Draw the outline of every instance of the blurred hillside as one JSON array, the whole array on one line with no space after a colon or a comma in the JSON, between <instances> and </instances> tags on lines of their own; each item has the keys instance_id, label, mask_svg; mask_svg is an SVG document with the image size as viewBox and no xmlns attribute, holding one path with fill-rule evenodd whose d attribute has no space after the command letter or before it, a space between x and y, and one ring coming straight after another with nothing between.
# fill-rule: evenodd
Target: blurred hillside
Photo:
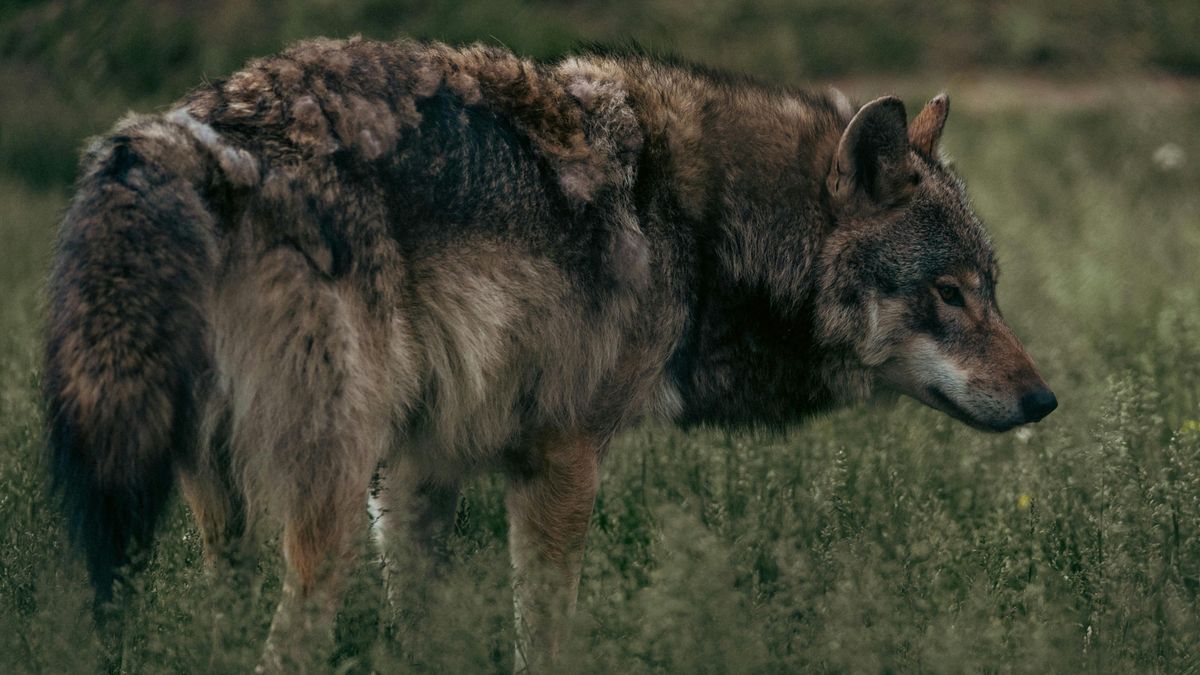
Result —
<instances>
[{"instance_id":1,"label":"blurred hillside","mask_svg":"<svg viewBox=\"0 0 1200 675\"><path fill-rule=\"evenodd\" d=\"M205 78L223 77L250 57L270 53L299 38L316 35L390 38L403 35L457 42L481 40L503 44L523 54L548 58L583 43L633 40L651 48L785 82L877 75L935 73L943 77L966 71L991 70L1030 72L1090 80L1146 72L1200 75L1200 3L1190 0L1068 0L1060 3L1025 0L951 3L819 0L748 2L744 0L620 0L604 3L581 0L491 0L484 2L453 2L445 0L329 0L270 2L263 0L48 0L8 0L0 5L0 163L3 172L38 188L61 186L72 178L81 137L100 132L129 107L144 109L169 102Z\"/></svg>"}]
</instances>

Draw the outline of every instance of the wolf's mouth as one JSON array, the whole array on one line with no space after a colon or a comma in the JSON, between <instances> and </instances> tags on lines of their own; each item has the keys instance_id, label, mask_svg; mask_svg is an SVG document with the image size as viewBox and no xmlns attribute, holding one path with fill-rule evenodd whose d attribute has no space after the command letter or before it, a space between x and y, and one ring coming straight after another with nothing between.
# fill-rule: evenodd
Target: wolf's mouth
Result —
<instances>
[{"instance_id":1,"label":"wolf's mouth","mask_svg":"<svg viewBox=\"0 0 1200 675\"><path fill-rule=\"evenodd\" d=\"M1006 423L998 424L982 422L956 403L944 393L935 387L926 387L926 393L930 399L931 406L949 415L953 418L973 428L984 431L997 433L1006 431L1017 425Z\"/></svg>"}]
</instances>

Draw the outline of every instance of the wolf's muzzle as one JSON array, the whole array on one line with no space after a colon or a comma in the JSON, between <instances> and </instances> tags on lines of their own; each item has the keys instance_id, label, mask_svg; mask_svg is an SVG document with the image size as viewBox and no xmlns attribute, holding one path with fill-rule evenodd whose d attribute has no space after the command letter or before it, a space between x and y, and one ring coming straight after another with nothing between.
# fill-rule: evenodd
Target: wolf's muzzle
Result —
<instances>
[{"instance_id":1,"label":"wolf's muzzle","mask_svg":"<svg viewBox=\"0 0 1200 675\"><path fill-rule=\"evenodd\" d=\"M1020 407L1026 423L1037 422L1044 418L1057 408L1057 399L1053 392L1047 388L1041 387L1022 396L1020 400Z\"/></svg>"}]
</instances>

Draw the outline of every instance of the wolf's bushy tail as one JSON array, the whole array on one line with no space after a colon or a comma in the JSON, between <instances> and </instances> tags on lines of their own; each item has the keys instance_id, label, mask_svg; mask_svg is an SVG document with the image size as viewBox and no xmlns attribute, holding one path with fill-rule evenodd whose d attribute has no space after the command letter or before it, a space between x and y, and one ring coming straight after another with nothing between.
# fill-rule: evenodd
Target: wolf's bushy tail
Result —
<instances>
[{"instance_id":1,"label":"wolf's bushy tail","mask_svg":"<svg viewBox=\"0 0 1200 675\"><path fill-rule=\"evenodd\" d=\"M215 220L200 189L210 180L213 160L184 122L160 118L131 118L89 151L73 202L61 227L49 284L48 333L44 380L53 483L64 504L72 540L84 553L100 608L111 599L116 575L149 544L172 491L176 465L190 453L196 428L197 390L209 369L206 322L201 307L215 267Z\"/></svg>"}]
</instances>

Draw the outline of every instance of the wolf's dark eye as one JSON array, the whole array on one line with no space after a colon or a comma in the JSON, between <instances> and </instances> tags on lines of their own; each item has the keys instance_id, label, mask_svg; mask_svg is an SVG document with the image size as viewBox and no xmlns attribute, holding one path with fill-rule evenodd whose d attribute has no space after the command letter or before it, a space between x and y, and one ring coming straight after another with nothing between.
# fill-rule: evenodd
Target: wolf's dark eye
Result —
<instances>
[{"instance_id":1,"label":"wolf's dark eye","mask_svg":"<svg viewBox=\"0 0 1200 675\"><path fill-rule=\"evenodd\" d=\"M946 304L957 307L963 307L965 303L960 289L956 286L948 284L938 284L937 290L941 298Z\"/></svg>"}]
</instances>

